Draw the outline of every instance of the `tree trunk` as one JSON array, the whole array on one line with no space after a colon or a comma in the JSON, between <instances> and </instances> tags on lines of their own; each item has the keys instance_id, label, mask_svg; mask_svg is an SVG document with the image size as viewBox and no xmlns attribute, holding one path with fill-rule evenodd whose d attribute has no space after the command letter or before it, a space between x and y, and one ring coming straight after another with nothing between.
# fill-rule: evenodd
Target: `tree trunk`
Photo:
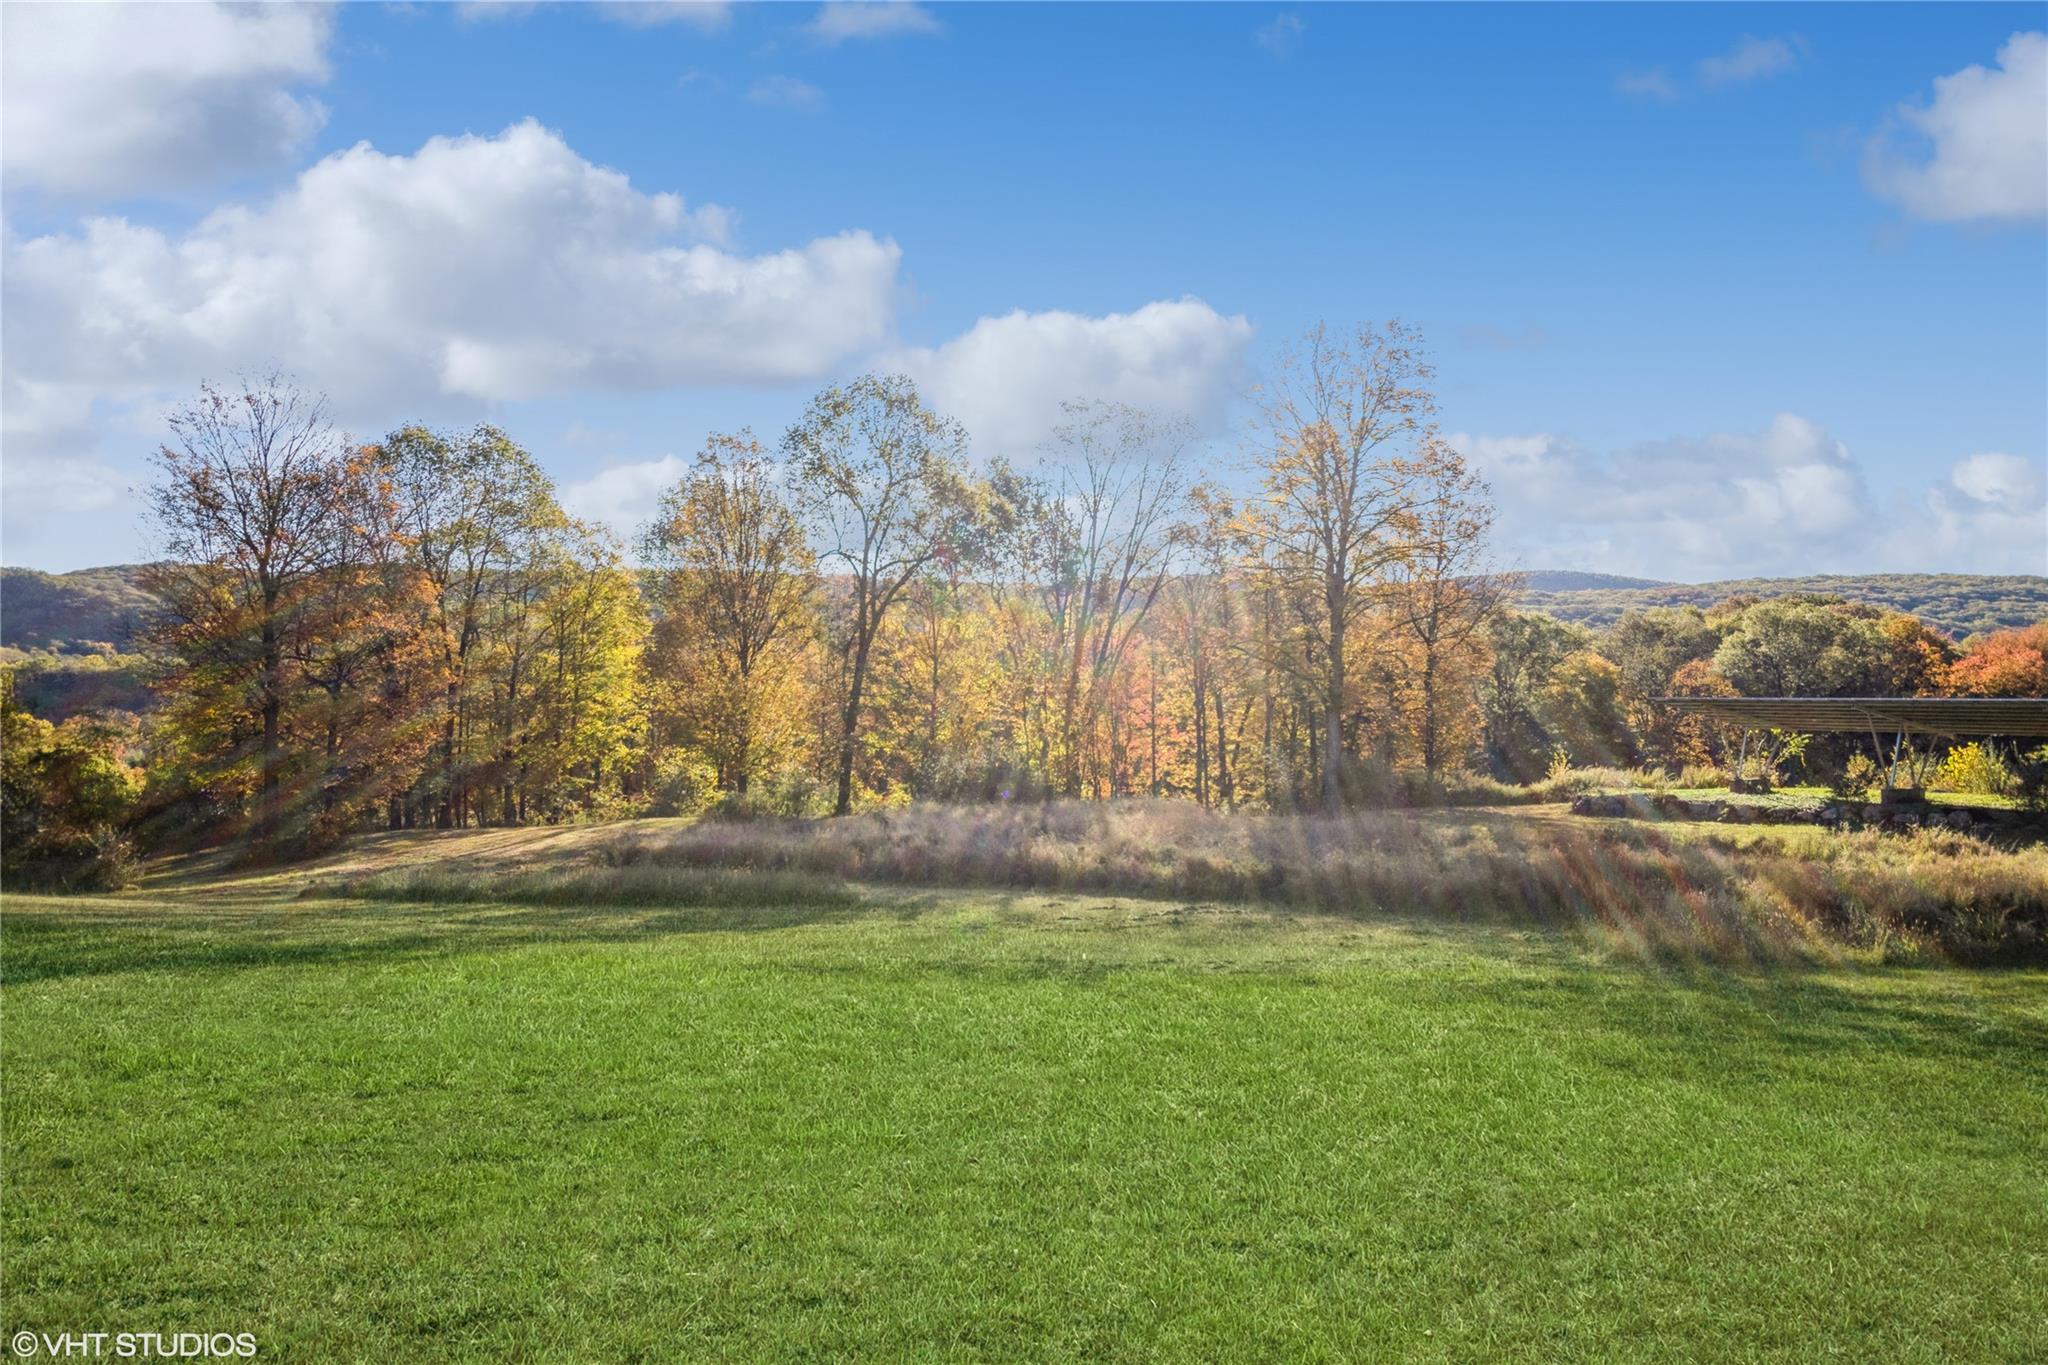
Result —
<instances>
[{"instance_id":1,"label":"tree trunk","mask_svg":"<svg viewBox=\"0 0 2048 1365\"><path fill-rule=\"evenodd\" d=\"M262 688L261 722L262 730L258 811L255 834L259 843L276 837L281 825L281 773L282 649L278 636L273 604L267 603L261 638Z\"/></svg>"},{"instance_id":2,"label":"tree trunk","mask_svg":"<svg viewBox=\"0 0 2048 1365\"><path fill-rule=\"evenodd\" d=\"M1217 795L1226 811L1234 809L1234 788L1229 764L1228 733L1224 688L1218 683L1212 687L1211 693L1214 704L1214 737L1212 742L1217 776Z\"/></svg>"},{"instance_id":3,"label":"tree trunk","mask_svg":"<svg viewBox=\"0 0 2048 1365\"><path fill-rule=\"evenodd\" d=\"M451 677L445 692L446 713L444 717L441 762L442 792L435 819L436 826L440 828L454 827L460 798L455 789L454 772L459 696L459 683Z\"/></svg>"},{"instance_id":4,"label":"tree trunk","mask_svg":"<svg viewBox=\"0 0 2048 1365\"><path fill-rule=\"evenodd\" d=\"M850 815L858 722L867 666L870 640L864 623L857 638L847 699L842 716L842 732L838 765L837 788L834 816Z\"/></svg>"},{"instance_id":5,"label":"tree trunk","mask_svg":"<svg viewBox=\"0 0 2048 1365\"><path fill-rule=\"evenodd\" d=\"M1329 658L1324 702L1325 718L1323 744L1323 798L1326 811L1333 815L1341 812L1344 802L1342 716L1346 687L1346 666L1344 652L1346 625L1340 587L1333 582L1330 592Z\"/></svg>"},{"instance_id":6,"label":"tree trunk","mask_svg":"<svg viewBox=\"0 0 2048 1365\"><path fill-rule=\"evenodd\" d=\"M1432 780L1436 777L1438 766L1436 722L1435 671L1436 661L1433 647L1426 649L1421 692L1421 745L1426 775Z\"/></svg>"}]
</instances>

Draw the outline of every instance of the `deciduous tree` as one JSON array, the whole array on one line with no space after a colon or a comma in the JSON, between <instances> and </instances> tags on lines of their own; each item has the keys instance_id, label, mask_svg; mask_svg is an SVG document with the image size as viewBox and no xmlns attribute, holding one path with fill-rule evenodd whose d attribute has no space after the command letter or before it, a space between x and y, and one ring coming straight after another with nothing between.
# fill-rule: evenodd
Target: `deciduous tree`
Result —
<instances>
[{"instance_id":1,"label":"deciduous tree","mask_svg":"<svg viewBox=\"0 0 2048 1365\"><path fill-rule=\"evenodd\" d=\"M848 581L841 619L844 671L837 742L835 815L852 810L855 763L872 653L883 623L909 585L932 564L960 551L975 539L964 475L966 436L960 425L925 408L907 377L870 375L820 393L785 438L784 449L797 482L798 508L823 562L845 574Z\"/></svg>"},{"instance_id":2,"label":"deciduous tree","mask_svg":"<svg viewBox=\"0 0 2048 1365\"><path fill-rule=\"evenodd\" d=\"M1371 603L1367 587L1405 552L1405 527L1414 502L1408 453L1425 434L1436 405L1429 386L1434 376L1416 330L1392 321L1383 327L1362 326L1347 337L1320 324L1308 333L1261 396L1259 467L1262 493L1252 521L1270 547L1270 566L1295 602L1318 671L1322 706L1322 799L1327 810L1338 811L1345 799L1343 722L1349 700L1347 664L1352 626Z\"/></svg>"}]
</instances>

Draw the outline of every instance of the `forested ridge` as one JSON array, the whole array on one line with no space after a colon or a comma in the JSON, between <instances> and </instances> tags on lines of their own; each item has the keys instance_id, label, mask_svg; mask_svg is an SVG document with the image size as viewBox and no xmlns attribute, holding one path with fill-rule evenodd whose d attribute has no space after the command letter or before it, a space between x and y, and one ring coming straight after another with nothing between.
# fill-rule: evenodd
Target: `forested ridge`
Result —
<instances>
[{"instance_id":1,"label":"forested ridge","mask_svg":"<svg viewBox=\"0 0 2048 1365\"><path fill-rule=\"evenodd\" d=\"M1705 609L1732 598L1767 598L1794 595L1828 596L1910 614L1960 640L1982 632L2021 627L2048 617L2048 576L2028 575L1905 574L1835 575L1737 579L1695 584L1676 583L1558 588L1549 585L1555 574L1530 574L1518 605L1563 619L1595 626L1610 626L1627 613L1657 607L1693 606Z\"/></svg>"},{"instance_id":2,"label":"forested ridge","mask_svg":"<svg viewBox=\"0 0 2048 1365\"><path fill-rule=\"evenodd\" d=\"M338 434L318 397L276 377L203 392L170 418L149 506L161 563L82 575L8 575L6 618L28 599L5 695L10 862L44 852L90 863L114 846L236 842L254 851L314 851L362 828L472 827L714 810L838 814L908 800L1175 797L1213 808L1322 809L1424 799L1462 783L1527 783L1576 765L1828 778L1849 760L1843 744L1784 736L1758 746L1650 703L1662 694L2048 695L2048 625L1957 639L1938 622L1845 592L1856 581L1950 600L1972 581L1943 576L1588 590L1544 598L1702 592L1702 602L1622 609L1600 627L1525 608L1529 581L1497 570L1490 492L1434 426L1433 372L1414 331L1399 325L1310 332L1261 398L1252 460L1234 489L1201 480L1186 427L1117 405L1075 405L1031 470L974 458L964 431L895 375L826 388L773 444L745 431L706 437L689 473L649 506L634 547L568 515L540 464L506 431L403 427L367 444ZM72 578L91 601L68 614L93 636L80 656L50 655ZM2007 600L2039 580L1986 580Z\"/></svg>"}]
</instances>

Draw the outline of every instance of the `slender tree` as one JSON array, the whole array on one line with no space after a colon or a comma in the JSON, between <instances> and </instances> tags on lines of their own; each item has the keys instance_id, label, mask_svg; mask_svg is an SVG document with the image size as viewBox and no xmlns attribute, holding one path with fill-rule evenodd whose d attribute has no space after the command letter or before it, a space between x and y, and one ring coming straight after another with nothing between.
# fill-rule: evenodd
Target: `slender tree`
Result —
<instances>
[{"instance_id":1,"label":"slender tree","mask_svg":"<svg viewBox=\"0 0 2048 1365\"><path fill-rule=\"evenodd\" d=\"M1186 495L1184 461L1191 434L1185 423L1162 421L1122 404L1066 404L1066 421L1053 433L1063 492L1057 502L1068 532L1054 538L1065 561L1053 567L1054 614L1064 667L1060 713L1063 783L1067 796L1080 796L1095 719L1135 637L1162 590L1171 565L1172 531Z\"/></svg>"},{"instance_id":2,"label":"slender tree","mask_svg":"<svg viewBox=\"0 0 2048 1365\"><path fill-rule=\"evenodd\" d=\"M821 392L786 437L783 448L796 477L799 511L824 561L846 574L848 591L842 613L844 675L837 741L835 815L851 812L856 757L872 652L881 626L907 587L926 567L968 546L976 537L963 472L967 438L959 425L924 408L909 378L869 376Z\"/></svg>"}]
</instances>

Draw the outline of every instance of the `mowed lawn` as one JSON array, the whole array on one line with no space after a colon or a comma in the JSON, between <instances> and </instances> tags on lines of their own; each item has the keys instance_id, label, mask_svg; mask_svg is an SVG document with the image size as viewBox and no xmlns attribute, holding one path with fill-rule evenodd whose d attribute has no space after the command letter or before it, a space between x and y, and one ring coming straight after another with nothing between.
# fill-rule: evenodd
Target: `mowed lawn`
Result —
<instances>
[{"instance_id":1,"label":"mowed lawn","mask_svg":"<svg viewBox=\"0 0 2048 1365\"><path fill-rule=\"evenodd\" d=\"M1509 929L1097 898L825 888L688 908L393 904L295 898L290 884L257 882L77 900L8 896L0 926L5 1331L250 1331L266 1359L969 1359L2043 1359L2048 1342L2048 974L1858 965L1747 970L1647 963L1575 939Z\"/></svg>"}]
</instances>

